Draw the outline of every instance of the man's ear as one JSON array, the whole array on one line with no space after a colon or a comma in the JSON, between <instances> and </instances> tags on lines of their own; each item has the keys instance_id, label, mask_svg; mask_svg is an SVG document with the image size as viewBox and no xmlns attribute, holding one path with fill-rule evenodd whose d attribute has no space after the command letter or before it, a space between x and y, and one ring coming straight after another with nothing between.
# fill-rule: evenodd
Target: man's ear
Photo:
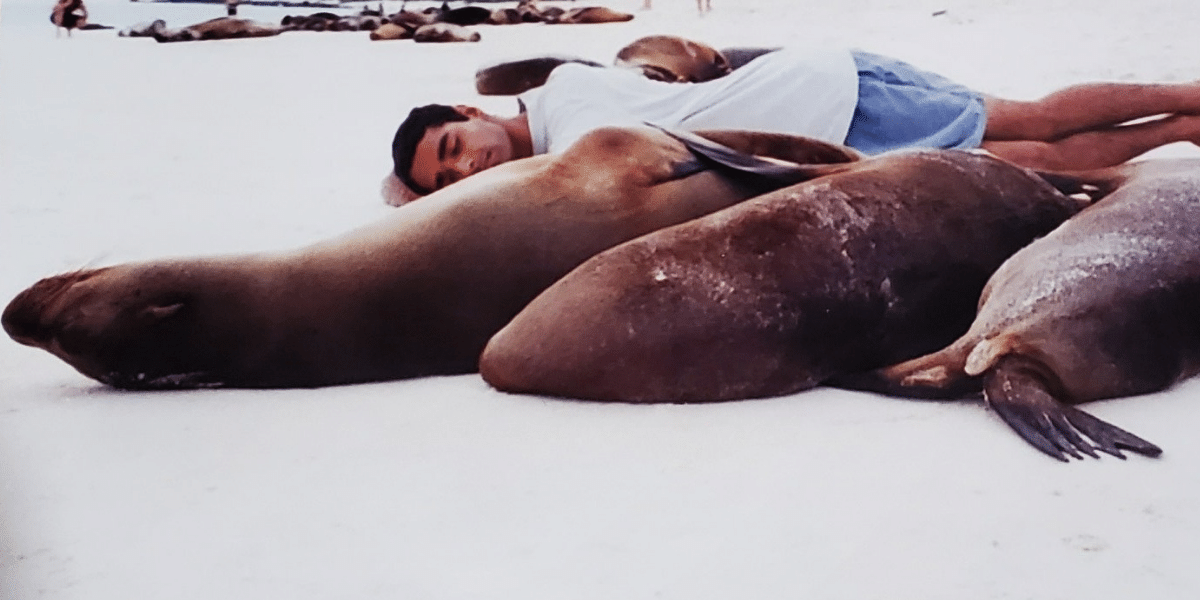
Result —
<instances>
[{"instance_id":1,"label":"man's ear","mask_svg":"<svg viewBox=\"0 0 1200 600\"><path fill-rule=\"evenodd\" d=\"M462 114L468 117L475 118L484 115L483 111L475 107L466 105L455 105L455 109Z\"/></svg>"},{"instance_id":2,"label":"man's ear","mask_svg":"<svg viewBox=\"0 0 1200 600\"><path fill-rule=\"evenodd\" d=\"M399 206L423 197L407 187L394 173L389 172L381 183L381 196L384 200L386 204L393 206Z\"/></svg>"}]
</instances>

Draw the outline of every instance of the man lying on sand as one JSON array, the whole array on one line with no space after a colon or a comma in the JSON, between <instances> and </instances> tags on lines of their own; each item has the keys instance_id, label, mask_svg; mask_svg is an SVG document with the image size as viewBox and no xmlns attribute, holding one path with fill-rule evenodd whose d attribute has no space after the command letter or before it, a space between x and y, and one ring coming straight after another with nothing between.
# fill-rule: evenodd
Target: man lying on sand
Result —
<instances>
[{"instance_id":1,"label":"man lying on sand","mask_svg":"<svg viewBox=\"0 0 1200 600\"><path fill-rule=\"evenodd\" d=\"M1159 146L1184 140L1200 144L1200 83L1172 84L1095 83L1072 86L1031 102L991 97L897 60L856 50L808 51L785 49L763 55L722 78L690 85L651 81L629 70L566 64L555 69L545 84L519 96L521 112L513 117L495 116L469 106L429 105L413 109L398 129L393 142L394 175L385 194L392 205L409 201L500 163L537 154L561 152L586 132L605 126L642 126L646 123L687 130L736 129L801 135L850 146L868 155L901 148L983 148L1014 163L1033 168L1059 170L1088 169L1119 164Z\"/></svg>"}]
</instances>

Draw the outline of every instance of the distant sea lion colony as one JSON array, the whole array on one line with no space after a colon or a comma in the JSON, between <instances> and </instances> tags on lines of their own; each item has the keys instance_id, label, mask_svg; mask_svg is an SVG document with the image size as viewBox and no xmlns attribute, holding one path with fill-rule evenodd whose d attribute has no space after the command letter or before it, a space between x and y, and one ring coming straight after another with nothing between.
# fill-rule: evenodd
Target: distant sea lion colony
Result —
<instances>
[{"instance_id":1,"label":"distant sea lion colony","mask_svg":"<svg viewBox=\"0 0 1200 600\"><path fill-rule=\"evenodd\" d=\"M325 11L299 15L287 15L277 24L236 17L236 3L228 4L230 10L226 16L172 30L161 20L135 25L122 30L119 35L123 37L152 37L160 42L193 41L272 36L291 31L327 31L331 32L368 31L372 40L413 40L417 42L472 42L481 40L481 34L469 27L480 25L512 25L530 23L561 24L592 24L631 21L634 15L599 6L564 8L556 6L543 6L536 0L519 0L515 6L490 9L471 5L452 9L446 1L439 7L431 7L418 11L410 11L403 6L396 13L384 14L382 3L377 9L363 8L358 14L348 15ZM74 3L82 4L82 0L63 0L59 4ZM68 17L66 26L69 32L73 23ZM56 7L56 15L63 11Z\"/></svg>"}]
</instances>

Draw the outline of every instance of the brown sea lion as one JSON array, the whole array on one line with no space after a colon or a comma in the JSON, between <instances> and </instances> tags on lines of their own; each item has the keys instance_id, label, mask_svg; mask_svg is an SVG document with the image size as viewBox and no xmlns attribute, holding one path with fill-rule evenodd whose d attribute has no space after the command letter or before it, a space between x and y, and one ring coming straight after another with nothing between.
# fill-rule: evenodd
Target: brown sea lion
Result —
<instances>
[{"instance_id":1,"label":"brown sea lion","mask_svg":"<svg viewBox=\"0 0 1200 600\"><path fill-rule=\"evenodd\" d=\"M722 53L711 46L676 36L664 35L653 35L640 38L619 50L615 60L615 66L640 70L649 79L668 82L695 82L708 81L728 74L732 68Z\"/></svg>"},{"instance_id":2,"label":"brown sea lion","mask_svg":"<svg viewBox=\"0 0 1200 600\"><path fill-rule=\"evenodd\" d=\"M388 218L343 236L294 251L252 255L145 262L93 269L47 278L15 297L0 318L6 331L19 342L46 349L90 377L120 388L317 386L474 371L485 341L540 291L594 253L647 232L705 214L811 174L811 169L794 166L781 176L753 175L715 165L721 147L693 152L677 140L651 128L610 129L593 130L561 155L542 155L499 165L395 210ZM814 148L811 156L853 161L853 151L794 137L796 156L808 156L799 146ZM721 134L717 136L749 148L759 144L757 134ZM778 162L760 161L764 172L781 167Z\"/></svg>"},{"instance_id":3,"label":"brown sea lion","mask_svg":"<svg viewBox=\"0 0 1200 600\"><path fill-rule=\"evenodd\" d=\"M438 22L422 26L413 33L413 41L427 43L478 42L481 38L480 34L463 26L447 23Z\"/></svg>"},{"instance_id":4,"label":"brown sea lion","mask_svg":"<svg viewBox=\"0 0 1200 600\"><path fill-rule=\"evenodd\" d=\"M176 29L160 29L151 34L157 42L170 42L215 40L256 37L267 37L277 35L288 29L283 26L242 18L228 17L222 17Z\"/></svg>"},{"instance_id":5,"label":"brown sea lion","mask_svg":"<svg viewBox=\"0 0 1200 600\"><path fill-rule=\"evenodd\" d=\"M987 402L1025 440L1043 452L1061 460L1101 451L1121 457L1121 449L1153 457L1162 452L1157 446L1083 412L1071 405L1094 400L1156 392L1200 372L1200 160L1166 160L1137 163L1104 170L1100 178L1116 191L1007 260L990 279L982 295L977 316L969 331L943 350L856 379L853 387L915 397L956 397L982 389Z\"/></svg>"},{"instance_id":6,"label":"brown sea lion","mask_svg":"<svg viewBox=\"0 0 1200 600\"><path fill-rule=\"evenodd\" d=\"M477 92L482 95L517 95L536 87L543 85L553 69L565 63L577 63L597 67L603 67L599 63L582 58L561 56L543 56L533 58L502 62L498 64L482 67L475 72L475 84Z\"/></svg>"},{"instance_id":7,"label":"brown sea lion","mask_svg":"<svg viewBox=\"0 0 1200 600\"><path fill-rule=\"evenodd\" d=\"M810 388L838 375L875 368L940 347L966 330L985 280L1008 256L1078 211L1086 202L1067 197L1034 173L988 155L960 151L909 151L825 168L826 176L762 196L714 214L641 237L593 257L542 293L487 343L479 368L488 383L504 391L621 402L704 402L782 395Z\"/></svg>"},{"instance_id":8,"label":"brown sea lion","mask_svg":"<svg viewBox=\"0 0 1200 600\"><path fill-rule=\"evenodd\" d=\"M647 77L668 81L700 81L716 78L746 64L759 56L777 50L777 48L744 48L738 47L715 50L705 44L672 36L649 36L653 38L667 38L674 41L640 44L645 38L636 41L619 51L616 61L621 66L623 53L631 63L640 60L650 67L640 69ZM485 95L516 95L544 84L553 69L568 62L602 66L597 62L577 57L544 56L499 63L483 67L476 71L476 88L478 93ZM719 57L725 58L726 69L719 66Z\"/></svg>"},{"instance_id":9,"label":"brown sea lion","mask_svg":"<svg viewBox=\"0 0 1200 600\"><path fill-rule=\"evenodd\" d=\"M392 23L385 23L370 32L369 38L372 40L397 40L412 39L414 30Z\"/></svg>"},{"instance_id":10,"label":"brown sea lion","mask_svg":"<svg viewBox=\"0 0 1200 600\"><path fill-rule=\"evenodd\" d=\"M594 24L630 21L634 18L633 14L623 12L602 6L592 6L568 9L560 14L553 14L547 9L542 12L543 22L550 24Z\"/></svg>"}]
</instances>

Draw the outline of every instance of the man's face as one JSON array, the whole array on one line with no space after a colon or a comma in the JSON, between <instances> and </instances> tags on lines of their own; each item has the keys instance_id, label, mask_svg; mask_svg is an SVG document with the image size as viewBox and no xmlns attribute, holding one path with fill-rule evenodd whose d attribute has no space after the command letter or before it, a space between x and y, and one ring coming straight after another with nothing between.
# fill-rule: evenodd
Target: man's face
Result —
<instances>
[{"instance_id":1,"label":"man's face","mask_svg":"<svg viewBox=\"0 0 1200 600\"><path fill-rule=\"evenodd\" d=\"M416 148L411 169L412 179L419 185L431 191L439 189L468 176L499 164L509 161L513 155L512 143L503 127L499 124L478 116L471 116L468 120L451 122L435 127L428 128Z\"/></svg>"}]
</instances>

